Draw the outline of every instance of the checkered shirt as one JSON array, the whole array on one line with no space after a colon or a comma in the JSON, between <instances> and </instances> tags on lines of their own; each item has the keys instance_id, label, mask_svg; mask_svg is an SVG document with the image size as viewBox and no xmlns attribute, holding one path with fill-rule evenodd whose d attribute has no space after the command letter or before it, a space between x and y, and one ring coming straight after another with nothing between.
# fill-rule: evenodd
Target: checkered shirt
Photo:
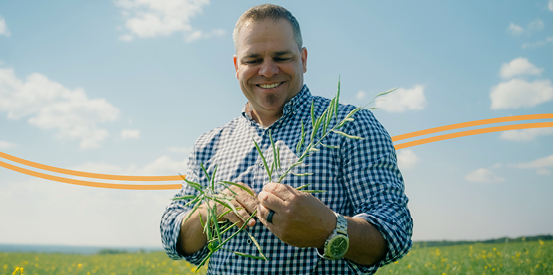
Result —
<instances>
[{"instance_id":1,"label":"checkered shirt","mask_svg":"<svg viewBox=\"0 0 553 275\"><path fill-rule=\"evenodd\" d=\"M362 136L365 140L354 140L332 133L326 137L323 143L340 147L336 149L323 147L304 161L304 166L294 168L293 173L314 173L310 176L300 177L290 174L281 182L296 187L311 183L308 189L327 191L314 195L332 210L345 216L363 218L378 228L387 242L389 251L383 260L370 266L360 265L346 259L328 260L319 257L315 248L299 248L285 244L259 222L247 229L258 241L268 261L242 257L223 249L219 250L210 257L207 274L372 274L381 266L397 260L407 253L411 247L412 221L407 205L409 199L405 196L403 179L397 165L396 155L390 136L369 110L361 110L354 115L355 121L347 123L341 130L351 135ZM245 107L241 115L224 126L205 133L197 140L190 156L186 178L207 186L207 180L200 166L202 162L210 174L217 165L216 181L222 180L246 183L258 193L269 180L253 141L257 142L263 151L267 160L273 159L269 133L270 129L274 140L280 149L281 163L283 171L297 160L296 146L301 136L301 120L309 137L312 131L310 109L313 100L315 108L315 115L320 116L330 103L328 99L312 95L304 84L303 89L284 106L282 117L269 127L264 127L252 120ZM185 257L177 253L176 245L182 219L191 208L184 208L185 200L176 200L167 207L160 224L163 246L171 259L185 259L194 264L199 264L209 251L206 246L195 254ZM224 245L226 249L258 256L258 250L244 231ZM340 105L338 116L341 120L355 107L350 105ZM182 189L175 197L194 194L195 190L184 183ZM231 229L224 237L232 234Z\"/></svg>"}]
</instances>

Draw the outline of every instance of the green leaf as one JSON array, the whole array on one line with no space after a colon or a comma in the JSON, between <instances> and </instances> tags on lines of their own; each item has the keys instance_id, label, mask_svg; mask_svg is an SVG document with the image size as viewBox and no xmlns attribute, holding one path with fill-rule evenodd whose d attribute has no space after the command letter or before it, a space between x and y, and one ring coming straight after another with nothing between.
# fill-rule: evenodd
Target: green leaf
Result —
<instances>
[{"instance_id":1,"label":"green leaf","mask_svg":"<svg viewBox=\"0 0 553 275\"><path fill-rule=\"evenodd\" d=\"M321 145L327 148L336 149L340 148L339 147L339 146L328 145L321 143Z\"/></svg>"},{"instance_id":2,"label":"green leaf","mask_svg":"<svg viewBox=\"0 0 553 275\"><path fill-rule=\"evenodd\" d=\"M202 162L200 165L203 171L206 176L206 177L208 180L208 182L211 182L211 178L209 174L203 164Z\"/></svg>"},{"instance_id":3,"label":"green leaf","mask_svg":"<svg viewBox=\"0 0 553 275\"><path fill-rule=\"evenodd\" d=\"M262 260L268 260L263 256L264 257L256 256L244 253L233 251L230 250L223 247L223 249L224 249L237 255L250 258Z\"/></svg>"},{"instance_id":4,"label":"green leaf","mask_svg":"<svg viewBox=\"0 0 553 275\"><path fill-rule=\"evenodd\" d=\"M324 133L325 132L326 134L326 129L330 124L332 120L334 114L334 110L335 104L334 105L335 98L333 98L328 107L328 112L327 119L325 123Z\"/></svg>"},{"instance_id":5,"label":"green leaf","mask_svg":"<svg viewBox=\"0 0 553 275\"><path fill-rule=\"evenodd\" d=\"M272 175L273 168L279 168L277 167L278 163L278 157L276 151L278 150L276 150L274 141L272 137L272 132L273 131L269 130L269 136L273 152L273 165L271 167L271 173Z\"/></svg>"},{"instance_id":6,"label":"green leaf","mask_svg":"<svg viewBox=\"0 0 553 275\"><path fill-rule=\"evenodd\" d=\"M356 108L351 111L350 112L346 117L346 119L351 117L357 112L363 108L357 107L359 108Z\"/></svg>"},{"instance_id":7,"label":"green leaf","mask_svg":"<svg viewBox=\"0 0 553 275\"><path fill-rule=\"evenodd\" d=\"M312 193L324 193L327 191L323 190L301 190L302 192L314 194Z\"/></svg>"},{"instance_id":8,"label":"green leaf","mask_svg":"<svg viewBox=\"0 0 553 275\"><path fill-rule=\"evenodd\" d=\"M310 184L306 184L295 188L296 190L300 190L307 187L311 185L313 183L308 183Z\"/></svg>"},{"instance_id":9,"label":"green leaf","mask_svg":"<svg viewBox=\"0 0 553 275\"><path fill-rule=\"evenodd\" d=\"M244 186L240 184L228 181L222 181L223 183L232 185L238 187L243 190L250 194L251 195L255 197L255 195L251 190Z\"/></svg>"},{"instance_id":10,"label":"green leaf","mask_svg":"<svg viewBox=\"0 0 553 275\"><path fill-rule=\"evenodd\" d=\"M204 190L203 192L204 187L203 186L199 184L188 180L184 177L181 174L181 176L186 183L202 194L204 194Z\"/></svg>"},{"instance_id":11,"label":"green leaf","mask_svg":"<svg viewBox=\"0 0 553 275\"><path fill-rule=\"evenodd\" d=\"M219 165L215 165L215 167L211 177L211 182L212 190L215 190L214 183L215 185L215 177L218 166Z\"/></svg>"},{"instance_id":12,"label":"green leaf","mask_svg":"<svg viewBox=\"0 0 553 275\"><path fill-rule=\"evenodd\" d=\"M173 198L172 200L174 201L177 200L184 200L191 199L196 197L196 195L185 195L185 196Z\"/></svg>"},{"instance_id":13,"label":"green leaf","mask_svg":"<svg viewBox=\"0 0 553 275\"><path fill-rule=\"evenodd\" d=\"M236 216L241 217L241 216L238 212L234 205L229 201L228 202L224 202L218 199L214 198L214 202L215 201L227 208L232 210L233 212Z\"/></svg>"},{"instance_id":14,"label":"green leaf","mask_svg":"<svg viewBox=\"0 0 553 275\"><path fill-rule=\"evenodd\" d=\"M313 173L304 173L300 174L291 172L293 175L298 176L300 177L313 175Z\"/></svg>"},{"instance_id":15,"label":"green leaf","mask_svg":"<svg viewBox=\"0 0 553 275\"><path fill-rule=\"evenodd\" d=\"M315 127L314 125L313 130L311 136L311 141L313 141L317 133L322 121L324 118L327 112L327 110L325 110L321 116L317 118L317 119L315 123Z\"/></svg>"},{"instance_id":16,"label":"green leaf","mask_svg":"<svg viewBox=\"0 0 553 275\"><path fill-rule=\"evenodd\" d=\"M190 211L188 215L185 219L184 222L186 222L191 216L199 207L201 203L201 201L198 201L194 206L192 210Z\"/></svg>"},{"instance_id":17,"label":"green leaf","mask_svg":"<svg viewBox=\"0 0 553 275\"><path fill-rule=\"evenodd\" d=\"M363 140L364 138L357 136L350 135L343 132L337 130L333 130L333 132L334 132L348 138L358 140Z\"/></svg>"},{"instance_id":18,"label":"green leaf","mask_svg":"<svg viewBox=\"0 0 553 275\"><path fill-rule=\"evenodd\" d=\"M301 121L301 136L300 140L297 145L296 148L296 154L299 155L301 154L301 150L305 139L305 131L303 122L303 118Z\"/></svg>"},{"instance_id":19,"label":"green leaf","mask_svg":"<svg viewBox=\"0 0 553 275\"><path fill-rule=\"evenodd\" d=\"M219 219L232 212L233 212L232 209L230 209L224 212L220 215L218 216L218 220Z\"/></svg>"},{"instance_id":20,"label":"green leaf","mask_svg":"<svg viewBox=\"0 0 553 275\"><path fill-rule=\"evenodd\" d=\"M263 253L262 254L262 249L257 241L250 232L246 231L245 231L249 236L250 238L257 248L262 257L262 259L267 260L267 259Z\"/></svg>"},{"instance_id":21,"label":"green leaf","mask_svg":"<svg viewBox=\"0 0 553 275\"><path fill-rule=\"evenodd\" d=\"M268 166L264 155L256 141L252 137L252 139L254 142L256 148L262 159L264 166L269 177L269 181L273 180L272 179L272 174L269 167Z\"/></svg>"}]
</instances>

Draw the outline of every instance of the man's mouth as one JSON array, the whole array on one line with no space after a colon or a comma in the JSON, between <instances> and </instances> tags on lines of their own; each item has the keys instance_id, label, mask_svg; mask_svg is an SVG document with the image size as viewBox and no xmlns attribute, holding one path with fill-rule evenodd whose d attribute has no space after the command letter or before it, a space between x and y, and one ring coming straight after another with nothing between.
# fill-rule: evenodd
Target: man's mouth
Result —
<instances>
[{"instance_id":1,"label":"man's mouth","mask_svg":"<svg viewBox=\"0 0 553 275\"><path fill-rule=\"evenodd\" d=\"M274 88L282 84L282 82L278 82L280 83L266 84L259 84L258 86L264 89L269 89Z\"/></svg>"}]
</instances>

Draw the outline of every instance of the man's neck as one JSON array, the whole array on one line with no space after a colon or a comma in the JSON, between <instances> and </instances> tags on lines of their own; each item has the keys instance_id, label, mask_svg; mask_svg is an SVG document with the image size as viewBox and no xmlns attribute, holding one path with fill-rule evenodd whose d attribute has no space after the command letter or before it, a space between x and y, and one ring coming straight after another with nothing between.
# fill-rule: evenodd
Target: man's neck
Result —
<instances>
[{"instance_id":1,"label":"man's neck","mask_svg":"<svg viewBox=\"0 0 553 275\"><path fill-rule=\"evenodd\" d=\"M259 112L256 110L252 108L250 103L248 103L247 108L247 110L253 120L257 122L264 127L268 127L278 120L281 116L282 118L283 111L282 109L273 111L263 112Z\"/></svg>"}]
</instances>

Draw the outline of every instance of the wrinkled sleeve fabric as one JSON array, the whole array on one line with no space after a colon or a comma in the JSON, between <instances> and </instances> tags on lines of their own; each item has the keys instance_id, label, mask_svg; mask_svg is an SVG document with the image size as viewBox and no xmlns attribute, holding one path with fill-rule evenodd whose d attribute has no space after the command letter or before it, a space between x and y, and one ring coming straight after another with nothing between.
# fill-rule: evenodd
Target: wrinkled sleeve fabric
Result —
<instances>
[{"instance_id":1,"label":"wrinkled sleeve fabric","mask_svg":"<svg viewBox=\"0 0 553 275\"><path fill-rule=\"evenodd\" d=\"M193 264L198 265L207 256L209 251L206 245L199 251L189 256L180 255L177 250L177 242L180 232L182 220L187 217L188 213L194 205L185 207L185 204L191 200L175 200L167 207L162 217L160 225L162 244L167 255L174 260L184 259ZM198 182L198 176L197 172L200 164L197 161L197 156L196 145L189 156L186 179L194 182ZM196 194L195 190L185 183L183 183L183 187L173 198L181 197L185 195Z\"/></svg>"},{"instance_id":2,"label":"wrinkled sleeve fabric","mask_svg":"<svg viewBox=\"0 0 553 275\"><path fill-rule=\"evenodd\" d=\"M380 267L403 257L410 249L412 245L412 218L407 207L408 199L405 194L403 178L398 168L395 149L389 135L382 125L378 122L371 112L367 110L362 110L354 115L355 121L347 126L345 133L365 138L360 140L345 139L341 148L343 164L342 169L343 180L348 191L349 201L353 203L354 217L365 219L380 231L388 245L388 252L383 260L370 266L360 265L348 260L349 266L359 274L372 274Z\"/></svg>"}]
</instances>

